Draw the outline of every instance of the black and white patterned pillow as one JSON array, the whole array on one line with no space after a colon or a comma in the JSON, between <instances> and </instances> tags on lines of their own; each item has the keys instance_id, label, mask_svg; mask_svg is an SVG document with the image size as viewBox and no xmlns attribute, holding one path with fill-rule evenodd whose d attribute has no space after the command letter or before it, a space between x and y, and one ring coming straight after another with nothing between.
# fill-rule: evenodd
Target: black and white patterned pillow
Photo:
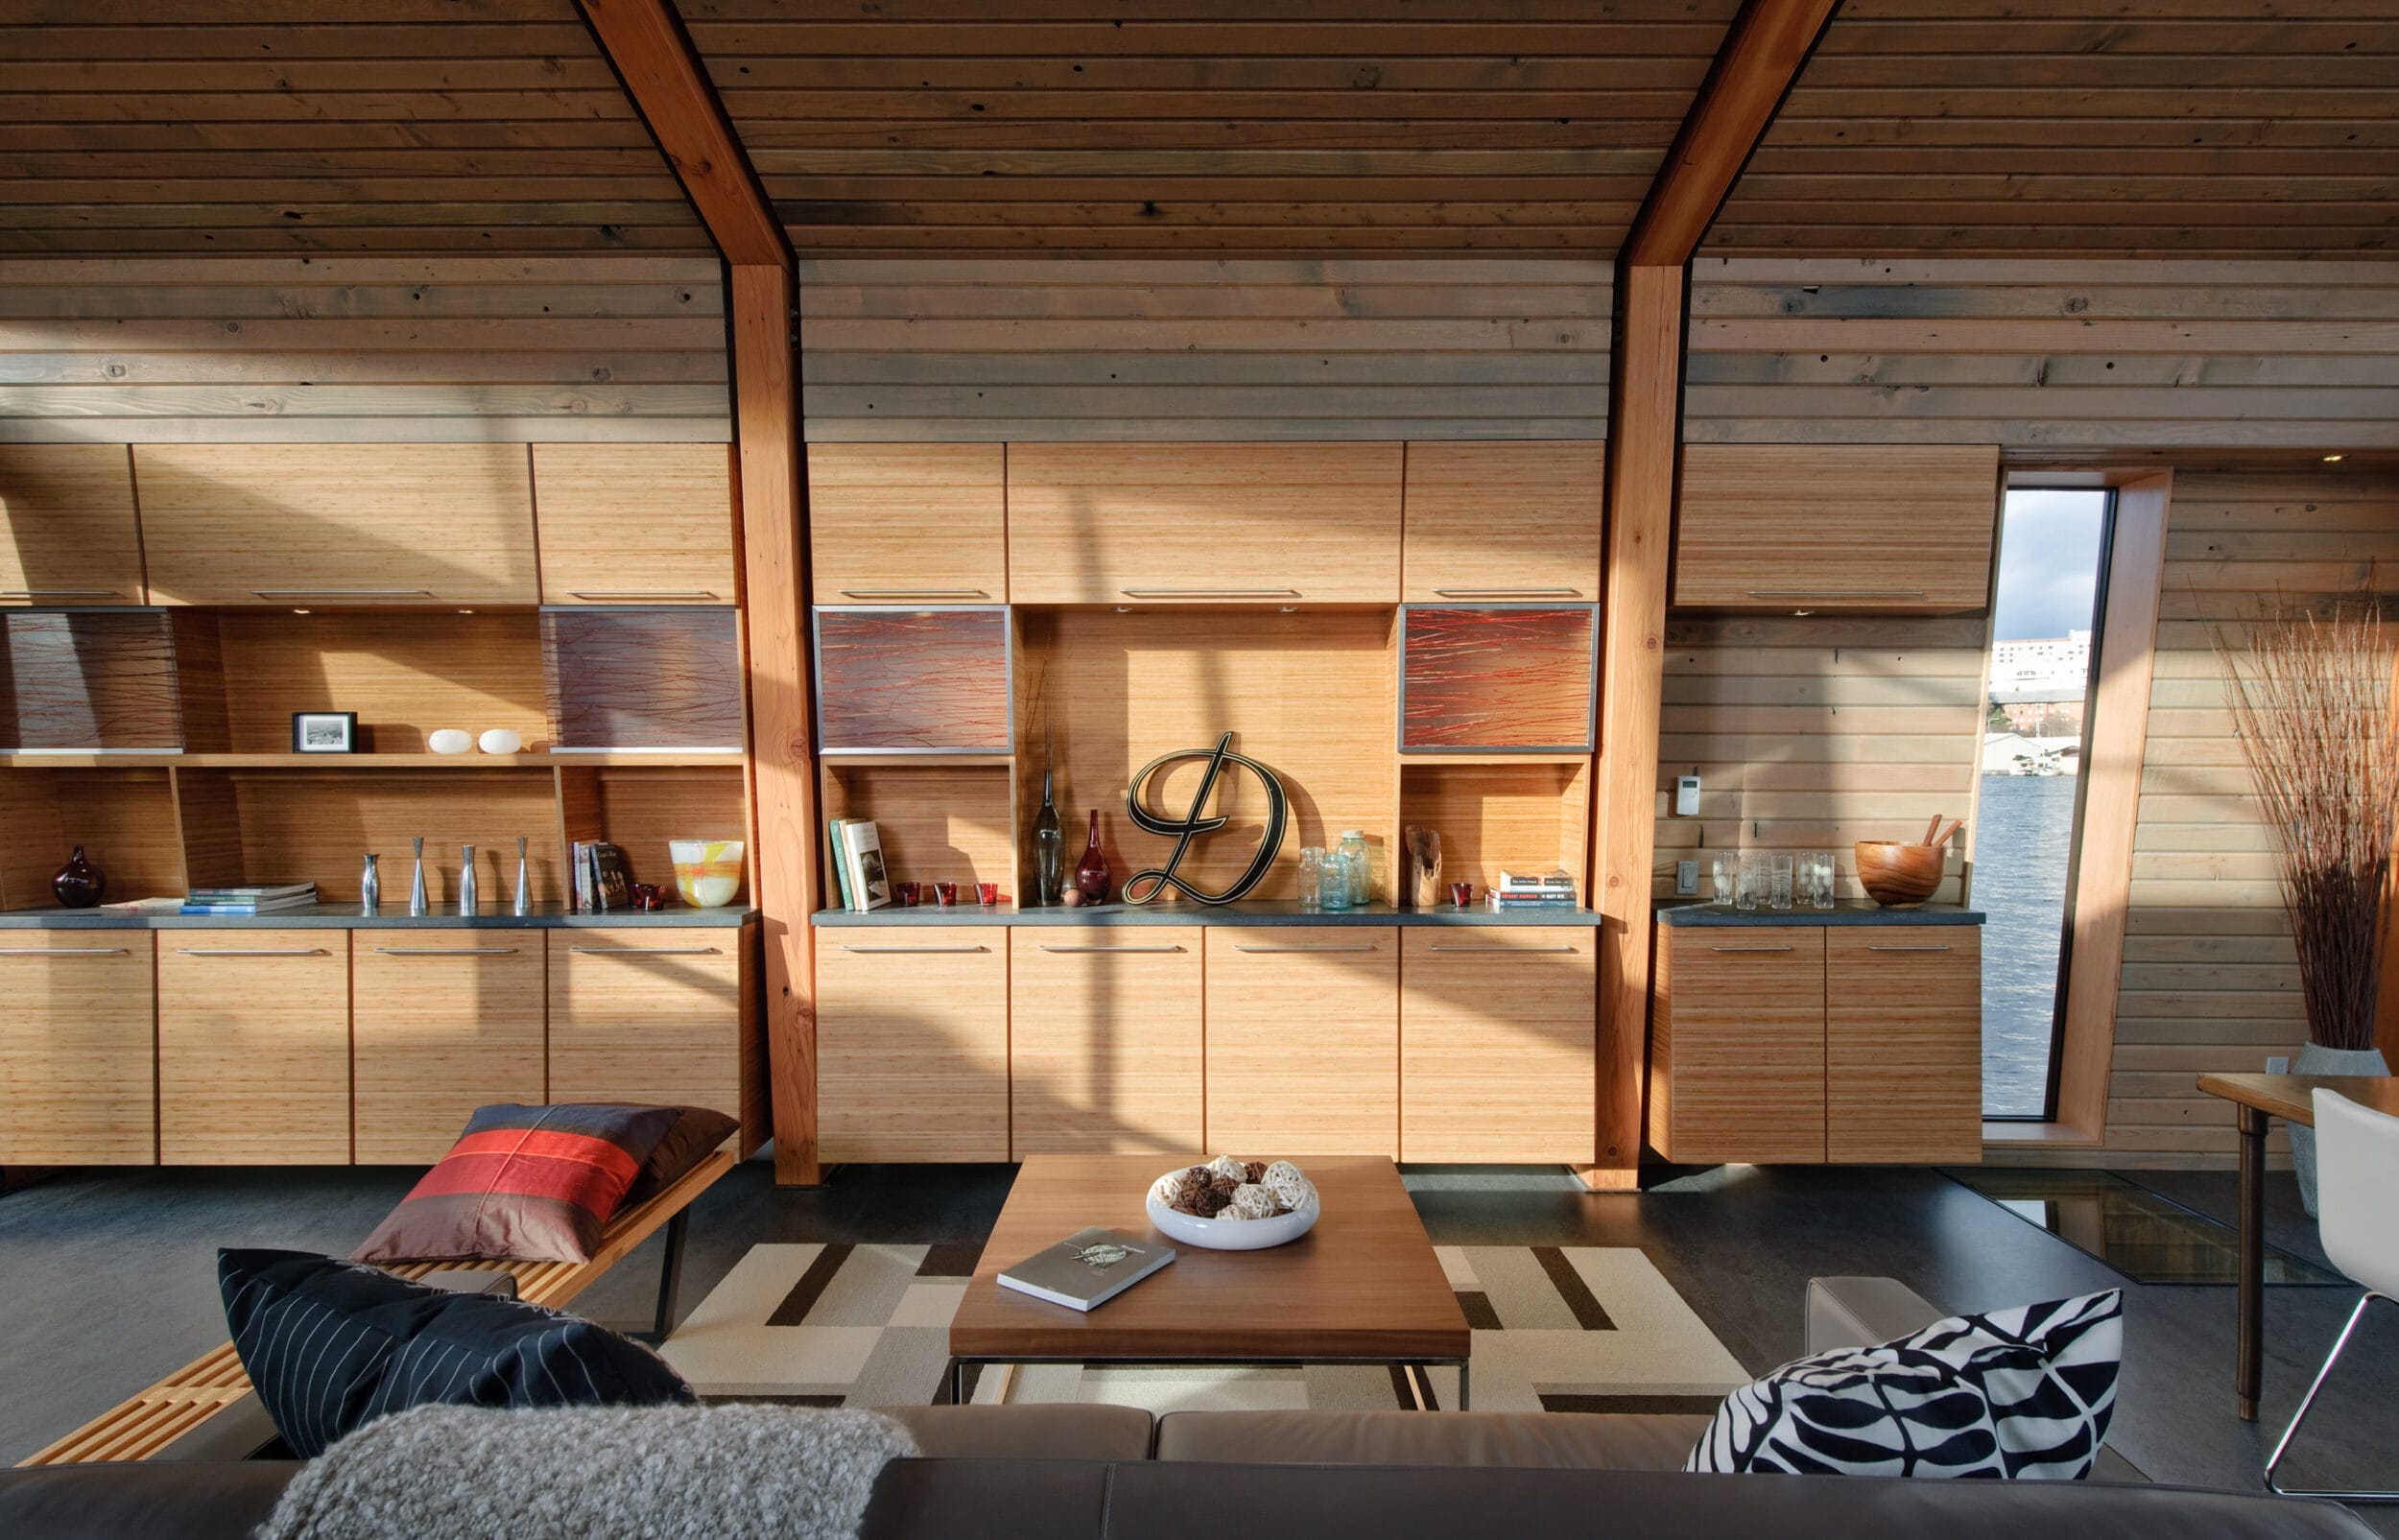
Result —
<instances>
[{"instance_id":1,"label":"black and white patterned pillow","mask_svg":"<svg viewBox=\"0 0 2399 1540\"><path fill-rule=\"evenodd\" d=\"M1686 1464L1693 1471L2079 1480L2091 1471L2112 1416L2123 1338L2121 1290L1944 1321L1880 1346L1829 1352L1796 1361L1728 1395Z\"/></svg>"}]
</instances>

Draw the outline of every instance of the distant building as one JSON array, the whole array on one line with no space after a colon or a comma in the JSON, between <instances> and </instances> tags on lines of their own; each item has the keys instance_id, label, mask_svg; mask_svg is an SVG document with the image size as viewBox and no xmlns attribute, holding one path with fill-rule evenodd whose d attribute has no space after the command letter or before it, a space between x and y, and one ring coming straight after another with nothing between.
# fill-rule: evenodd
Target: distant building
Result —
<instances>
[{"instance_id":1,"label":"distant building","mask_svg":"<svg viewBox=\"0 0 2399 1540\"><path fill-rule=\"evenodd\" d=\"M2080 699L2089 675L2091 630L2071 630L2066 637L1996 641L1991 650L1989 687L1993 699Z\"/></svg>"}]
</instances>

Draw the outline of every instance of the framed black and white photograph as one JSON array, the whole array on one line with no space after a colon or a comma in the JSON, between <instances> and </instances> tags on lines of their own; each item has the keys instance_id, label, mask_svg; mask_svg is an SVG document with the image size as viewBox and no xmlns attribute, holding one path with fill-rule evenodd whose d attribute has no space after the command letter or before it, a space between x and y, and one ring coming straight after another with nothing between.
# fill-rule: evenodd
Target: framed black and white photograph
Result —
<instances>
[{"instance_id":1,"label":"framed black and white photograph","mask_svg":"<svg viewBox=\"0 0 2399 1540\"><path fill-rule=\"evenodd\" d=\"M316 712L297 712L292 716L292 748L295 753L349 753L358 751L358 728L356 713Z\"/></svg>"}]
</instances>

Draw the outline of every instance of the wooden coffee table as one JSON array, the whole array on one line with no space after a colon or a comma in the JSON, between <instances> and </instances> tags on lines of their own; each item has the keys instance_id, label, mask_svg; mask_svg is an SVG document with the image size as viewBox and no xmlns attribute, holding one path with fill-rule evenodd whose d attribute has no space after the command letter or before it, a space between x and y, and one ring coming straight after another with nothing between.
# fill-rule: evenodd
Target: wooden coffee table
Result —
<instances>
[{"instance_id":1,"label":"wooden coffee table","mask_svg":"<svg viewBox=\"0 0 2399 1540\"><path fill-rule=\"evenodd\" d=\"M1324 1213L1309 1235L1282 1247L1247 1252L1214 1251L1171 1241L1150 1226L1145 1210L1149 1187L1173 1162L1160 1156L1032 1156L1024 1161L950 1327L950 1399L962 1400L967 1364L1038 1362L1098 1363L1385 1363L1455 1365L1460 1373L1459 1410L1467 1407L1471 1331L1393 1164L1383 1158L1289 1156L1317 1183ZM1175 1247L1176 1262L1087 1314L999 1287L998 1272L1095 1224Z\"/></svg>"}]
</instances>

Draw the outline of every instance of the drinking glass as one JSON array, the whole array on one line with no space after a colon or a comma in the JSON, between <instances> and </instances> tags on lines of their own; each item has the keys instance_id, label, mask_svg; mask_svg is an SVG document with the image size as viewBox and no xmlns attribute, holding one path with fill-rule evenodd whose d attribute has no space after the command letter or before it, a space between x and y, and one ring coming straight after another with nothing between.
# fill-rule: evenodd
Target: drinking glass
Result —
<instances>
[{"instance_id":1,"label":"drinking glass","mask_svg":"<svg viewBox=\"0 0 2399 1540\"><path fill-rule=\"evenodd\" d=\"M1735 908L1744 911L1755 911L1767 879L1764 854L1757 851L1746 851L1741 854L1736 886Z\"/></svg>"},{"instance_id":2,"label":"drinking glass","mask_svg":"<svg viewBox=\"0 0 2399 1540\"><path fill-rule=\"evenodd\" d=\"M932 885L937 897L938 907L947 908L956 906L958 902L958 884L954 881L940 881Z\"/></svg>"},{"instance_id":3,"label":"drinking glass","mask_svg":"<svg viewBox=\"0 0 2399 1540\"><path fill-rule=\"evenodd\" d=\"M1810 852L1807 858L1810 875L1808 892L1813 907L1818 910L1833 909L1836 875L1835 858L1831 852Z\"/></svg>"},{"instance_id":4,"label":"drinking glass","mask_svg":"<svg viewBox=\"0 0 2399 1540\"><path fill-rule=\"evenodd\" d=\"M1794 862L1790 854L1782 854L1771 857L1770 904L1774 911L1791 911L1793 905Z\"/></svg>"},{"instance_id":5,"label":"drinking glass","mask_svg":"<svg viewBox=\"0 0 2399 1540\"><path fill-rule=\"evenodd\" d=\"M1469 882L1454 882L1449 885L1450 897L1453 908L1462 909L1471 906L1473 895L1473 884Z\"/></svg>"},{"instance_id":6,"label":"drinking glass","mask_svg":"<svg viewBox=\"0 0 2399 1540\"><path fill-rule=\"evenodd\" d=\"M1737 857L1728 852L1720 851L1713 853L1711 865L1712 887L1712 901L1715 905L1729 907L1735 903L1737 881Z\"/></svg>"},{"instance_id":7,"label":"drinking glass","mask_svg":"<svg viewBox=\"0 0 2399 1540\"><path fill-rule=\"evenodd\" d=\"M999 900L999 885L995 882L979 882L975 885L979 905L985 908L996 907Z\"/></svg>"},{"instance_id":8,"label":"drinking glass","mask_svg":"<svg viewBox=\"0 0 2399 1540\"><path fill-rule=\"evenodd\" d=\"M894 884L895 907L916 907L919 902L920 883L914 881L899 881Z\"/></svg>"}]
</instances>

